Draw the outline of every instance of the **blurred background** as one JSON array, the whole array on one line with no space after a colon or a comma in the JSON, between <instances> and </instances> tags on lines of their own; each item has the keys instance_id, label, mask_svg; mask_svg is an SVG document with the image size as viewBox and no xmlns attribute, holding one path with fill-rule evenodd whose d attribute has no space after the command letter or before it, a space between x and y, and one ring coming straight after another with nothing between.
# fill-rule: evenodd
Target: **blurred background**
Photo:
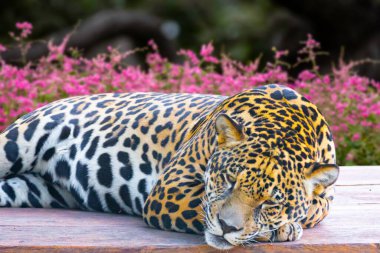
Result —
<instances>
[{"instance_id":1,"label":"blurred background","mask_svg":"<svg viewBox=\"0 0 380 253\"><path fill-rule=\"evenodd\" d=\"M172 61L178 61L176 51L182 47L198 51L201 45L212 41L219 52L227 52L232 58L244 61L252 60L261 55L264 60L273 56L271 50L273 46L280 50L287 49L294 53L287 56L290 63L295 59L297 50L300 46L299 42L305 40L309 32L322 44L322 50L329 52L328 56L322 57L322 69L328 67L344 53L344 59L380 59L380 0L325 0L303 1L258 0L254 1L236 0L175 0L160 1L144 0L18 0L16 1L0 1L0 43L6 44L13 43L7 33L13 30L17 21L28 21L34 25L32 39L37 40L54 38L58 43L65 34L76 29L68 45L79 48L85 56L91 57L105 50L109 44L122 50L129 50L147 45L147 41L152 38L156 41L162 54ZM358 73L380 80L380 64L365 64L358 69ZM43 44L36 42L28 54L29 59L39 58L47 52ZM20 62L20 53L15 49L3 53L2 57L8 62ZM136 56L130 59L130 64L138 64L142 61Z\"/></svg>"}]
</instances>

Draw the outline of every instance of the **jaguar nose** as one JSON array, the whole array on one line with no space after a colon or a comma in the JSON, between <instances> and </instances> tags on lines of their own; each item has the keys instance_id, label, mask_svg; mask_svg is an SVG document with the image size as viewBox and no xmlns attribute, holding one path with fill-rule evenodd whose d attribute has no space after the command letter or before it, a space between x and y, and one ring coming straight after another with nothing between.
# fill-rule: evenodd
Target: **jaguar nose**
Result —
<instances>
[{"instance_id":1,"label":"jaguar nose","mask_svg":"<svg viewBox=\"0 0 380 253\"><path fill-rule=\"evenodd\" d=\"M233 232L235 232L241 230L240 228L236 228L235 226L228 225L223 219L219 218L218 218L220 225L221 223L221 228L223 232L223 234L227 234Z\"/></svg>"}]
</instances>

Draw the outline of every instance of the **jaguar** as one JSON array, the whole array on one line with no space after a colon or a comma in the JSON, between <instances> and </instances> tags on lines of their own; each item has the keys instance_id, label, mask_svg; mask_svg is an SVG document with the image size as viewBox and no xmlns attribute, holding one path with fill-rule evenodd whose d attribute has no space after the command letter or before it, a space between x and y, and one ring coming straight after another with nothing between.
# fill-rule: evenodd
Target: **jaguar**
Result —
<instances>
[{"instance_id":1,"label":"jaguar","mask_svg":"<svg viewBox=\"0 0 380 253\"><path fill-rule=\"evenodd\" d=\"M336 163L334 142L328 124L317 107L294 90L282 85L272 84L250 89L229 97L217 95L147 93L112 93L73 97L53 102L21 117L0 134L0 207L65 208L141 216L148 225L155 228L180 232L204 234L207 244L219 249L228 249L235 246L267 241L274 242L293 241L302 237L303 229L313 227L324 219L328 213L334 194L334 184L339 174L339 168Z\"/></svg>"}]
</instances>

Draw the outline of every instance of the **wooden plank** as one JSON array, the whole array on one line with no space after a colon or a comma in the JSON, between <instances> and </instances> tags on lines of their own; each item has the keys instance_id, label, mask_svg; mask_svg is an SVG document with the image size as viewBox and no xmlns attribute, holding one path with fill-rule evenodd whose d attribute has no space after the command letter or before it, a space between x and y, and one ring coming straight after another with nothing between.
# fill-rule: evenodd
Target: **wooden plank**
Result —
<instances>
[{"instance_id":1,"label":"wooden plank","mask_svg":"<svg viewBox=\"0 0 380 253\"><path fill-rule=\"evenodd\" d=\"M105 252L173 252L177 253L186 252L221 252L206 245L202 236L162 231L148 228L139 217L67 210L51 209L18 209L0 208L0 252ZM296 250L303 252L380 252L380 167L365 167L362 171L361 167L350 168L342 167L341 172L341 177L338 183L335 200L330 215L316 228L305 230L301 240L288 243L262 243L253 245L249 247L238 247L227 252L292 252ZM364 174L370 172L370 176Z\"/></svg>"},{"instance_id":2,"label":"wooden plank","mask_svg":"<svg viewBox=\"0 0 380 253\"><path fill-rule=\"evenodd\" d=\"M337 205L342 206L356 204L380 204L380 185L359 185L357 186L337 186L336 189L335 200L334 198L333 206Z\"/></svg>"},{"instance_id":3,"label":"wooden plank","mask_svg":"<svg viewBox=\"0 0 380 253\"><path fill-rule=\"evenodd\" d=\"M14 209L13 225L0 225L2 236L0 239L0 245L5 245L10 246L19 243L26 245L68 245L73 244L71 240L75 240L76 245L81 246L91 245L92 246L121 246L126 247L150 245L156 246L161 245L171 246L180 244L186 246L202 244L203 238L195 235L190 235L179 233L168 232L147 228L145 226L139 218L131 217L124 217L124 219L112 219L114 215L104 216L99 216L95 213L87 213L76 211L70 211L71 215L78 219L82 220L79 224L71 225L74 219L64 218L58 220L54 222L48 215L54 210L30 209L33 218L38 216L42 217L39 222L35 222L32 224L26 224L18 219L18 213L25 211ZM333 208L330 216L316 228L305 230L304 235L301 241L296 242L296 244L328 244L332 242L337 243L346 243L348 239L355 238L355 243L377 243L380 239L380 233L379 224L368 217L376 217L380 212L380 205L366 205L362 206L356 205L348 205L344 207L338 205ZM44 235L43 240L39 240L33 241L29 240L30 235ZM92 223L94 218L105 223L96 225ZM3 231L11 231L4 238ZM63 214L67 211L57 210ZM22 240L22 238L28 238L28 240ZM359 229L362 227L366 229Z\"/></svg>"},{"instance_id":4,"label":"wooden plank","mask_svg":"<svg viewBox=\"0 0 380 253\"><path fill-rule=\"evenodd\" d=\"M343 166L339 168L341 168L339 177L336 183L336 185L364 185L362 184L369 185L373 184L377 185L380 185L380 166Z\"/></svg>"}]
</instances>

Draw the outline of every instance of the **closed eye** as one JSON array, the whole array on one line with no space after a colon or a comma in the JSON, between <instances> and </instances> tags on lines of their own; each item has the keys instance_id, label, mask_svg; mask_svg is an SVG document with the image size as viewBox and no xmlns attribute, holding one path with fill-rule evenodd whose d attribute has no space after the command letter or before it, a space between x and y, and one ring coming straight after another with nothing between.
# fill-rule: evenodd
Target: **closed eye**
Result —
<instances>
[{"instance_id":1,"label":"closed eye","mask_svg":"<svg viewBox=\"0 0 380 253\"><path fill-rule=\"evenodd\" d=\"M236 178L231 175L227 174L229 175L226 176L227 182L229 182L229 184L234 185L236 182Z\"/></svg>"},{"instance_id":2,"label":"closed eye","mask_svg":"<svg viewBox=\"0 0 380 253\"><path fill-rule=\"evenodd\" d=\"M216 197L212 199L212 202L217 201L223 200L230 196L232 193L235 187L235 182L229 184L225 184L225 190L219 194L218 193Z\"/></svg>"},{"instance_id":3,"label":"closed eye","mask_svg":"<svg viewBox=\"0 0 380 253\"><path fill-rule=\"evenodd\" d=\"M276 205L277 203L271 200L267 200L262 204L269 205Z\"/></svg>"},{"instance_id":4,"label":"closed eye","mask_svg":"<svg viewBox=\"0 0 380 253\"><path fill-rule=\"evenodd\" d=\"M236 183L237 182L232 182L228 184L227 183L226 189L221 195L221 196L223 199L227 197L232 194L233 191L235 187Z\"/></svg>"},{"instance_id":5,"label":"closed eye","mask_svg":"<svg viewBox=\"0 0 380 253\"><path fill-rule=\"evenodd\" d=\"M281 204L279 203L277 203L271 200L268 200L264 201L261 205L261 209L267 209L271 208L280 207Z\"/></svg>"}]
</instances>

